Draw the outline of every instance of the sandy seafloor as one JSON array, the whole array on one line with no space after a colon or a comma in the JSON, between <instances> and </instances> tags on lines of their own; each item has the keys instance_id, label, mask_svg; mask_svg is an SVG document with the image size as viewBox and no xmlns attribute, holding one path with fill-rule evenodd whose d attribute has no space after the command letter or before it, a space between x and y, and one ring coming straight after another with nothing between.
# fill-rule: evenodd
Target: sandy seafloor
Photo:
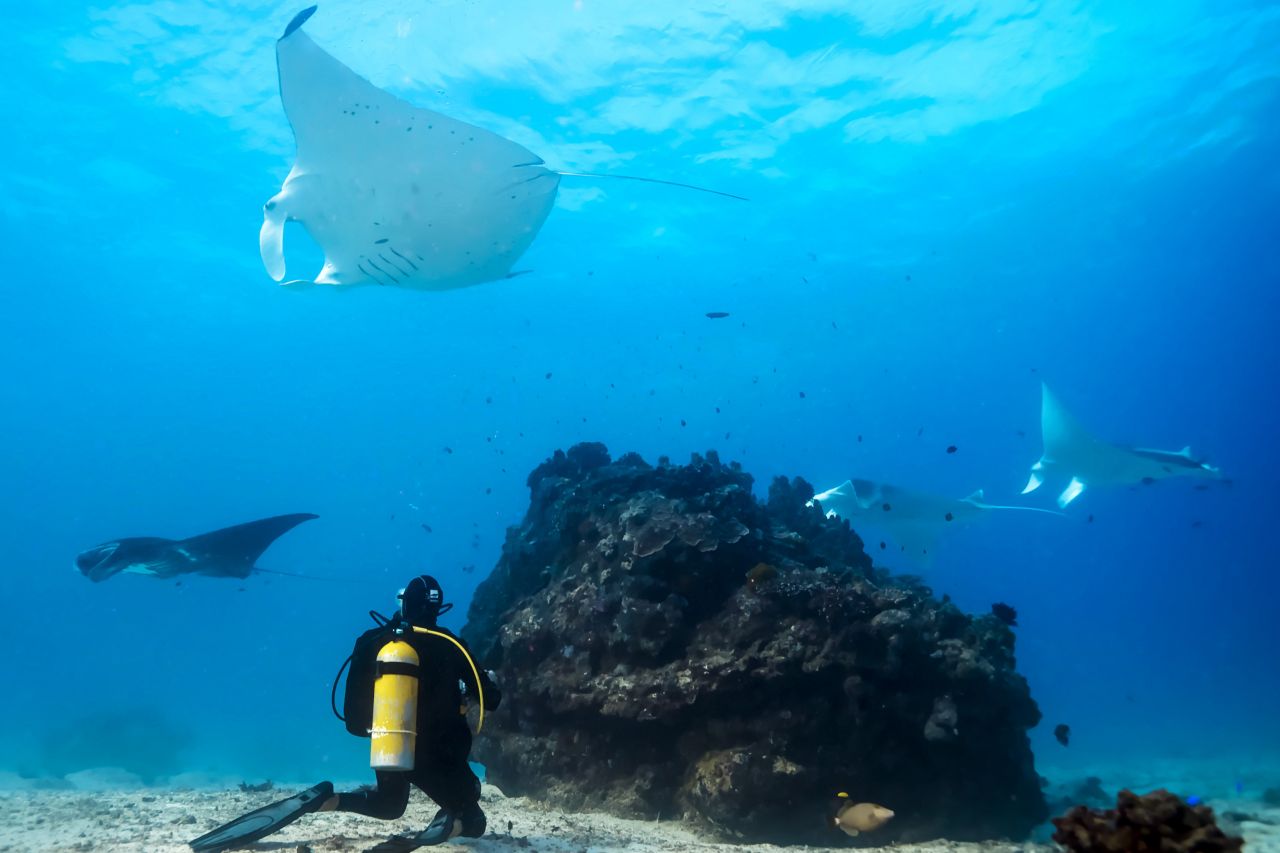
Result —
<instances>
[{"instance_id":1,"label":"sandy seafloor","mask_svg":"<svg viewBox=\"0 0 1280 853\"><path fill-rule=\"evenodd\" d=\"M40 851L108 851L160 853L188 851L187 841L244 813L305 788L307 784L283 785L268 793L245 793L236 789L184 787L84 790L46 789L0 790L0 853L36 853ZM850 850L851 846L817 847L727 844L707 841L681 822L628 820L601 814L560 812L524 798L507 798L495 787L486 785L482 802L489 819L489 833L481 839L462 839L434 848L443 851L530 851L534 853L600 853L604 851L702 853L735 850L775 853L782 851ZM321 852L365 850L393 834L423 829L435 813L435 806L415 791L405 816L397 821L380 821L356 815L336 813L313 814L244 850ZM1257 820L1219 823L1245 837L1247 852L1280 853L1280 807L1267 806L1254 796L1206 798L1220 816L1225 812L1245 813ZM1055 845L1029 842L960 843L943 841L870 848L910 853L1045 853L1059 849ZM339 785L339 791L355 785Z\"/></svg>"}]
</instances>

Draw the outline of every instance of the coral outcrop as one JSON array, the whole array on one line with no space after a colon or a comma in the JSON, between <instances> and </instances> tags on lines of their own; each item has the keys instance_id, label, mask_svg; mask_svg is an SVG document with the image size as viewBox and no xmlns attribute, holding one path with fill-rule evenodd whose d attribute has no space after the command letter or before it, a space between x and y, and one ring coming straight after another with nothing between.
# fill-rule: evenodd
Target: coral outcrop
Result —
<instances>
[{"instance_id":1,"label":"coral outcrop","mask_svg":"<svg viewBox=\"0 0 1280 853\"><path fill-rule=\"evenodd\" d=\"M1024 679L1014 671L1014 633L995 616L970 617L910 577L894 577L874 567L849 525L806 505L814 490L802 480L775 479L763 503L752 494L752 477L709 452L686 465L648 464L633 453L613 460L601 444L582 444L554 455L530 474L531 504L523 524L508 531L501 560L475 594L463 635L487 666L498 667L508 701L491 716L474 754L501 789L571 809L593 809L640 817L686 817L726 840L838 844L846 838L833 827L833 794L884 804L898 815L890 824L849 844L942 837L957 839L1022 837L1047 816L1026 733L1041 718Z\"/></svg>"},{"instance_id":2,"label":"coral outcrop","mask_svg":"<svg viewBox=\"0 0 1280 853\"><path fill-rule=\"evenodd\" d=\"M1102 811L1079 805L1052 822L1056 828L1053 839L1071 853L1236 853L1243 849L1243 839L1229 836L1218 827L1212 809L1202 804L1192 805L1163 789L1141 796L1125 789L1118 794L1115 809Z\"/></svg>"}]
</instances>

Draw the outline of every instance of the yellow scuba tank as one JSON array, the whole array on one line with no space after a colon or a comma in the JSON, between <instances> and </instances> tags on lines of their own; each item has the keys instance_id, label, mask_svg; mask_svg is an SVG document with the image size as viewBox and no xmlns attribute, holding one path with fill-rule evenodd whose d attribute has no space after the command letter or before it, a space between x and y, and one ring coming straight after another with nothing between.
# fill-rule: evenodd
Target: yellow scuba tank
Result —
<instances>
[{"instance_id":1,"label":"yellow scuba tank","mask_svg":"<svg viewBox=\"0 0 1280 853\"><path fill-rule=\"evenodd\" d=\"M378 653L373 690L370 766L374 769L404 771L413 769L417 732L417 707L419 687L419 656L412 646L400 639L394 639L383 646Z\"/></svg>"}]
</instances>

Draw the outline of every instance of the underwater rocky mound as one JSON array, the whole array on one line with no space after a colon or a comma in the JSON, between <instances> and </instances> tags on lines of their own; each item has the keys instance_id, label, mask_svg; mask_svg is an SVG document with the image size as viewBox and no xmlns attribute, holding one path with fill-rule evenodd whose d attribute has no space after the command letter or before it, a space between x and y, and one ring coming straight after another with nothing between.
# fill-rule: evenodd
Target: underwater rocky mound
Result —
<instances>
[{"instance_id":1,"label":"underwater rocky mound","mask_svg":"<svg viewBox=\"0 0 1280 853\"><path fill-rule=\"evenodd\" d=\"M1048 817L1026 732L1041 719L1025 680L1015 671L1013 632L994 615L971 617L915 580L876 569L850 526L806 505L814 490L801 479L776 478L763 504L752 495L752 477L708 451L681 467L662 459L655 468L633 453L613 461L602 444L580 444L547 460L530 474L531 504L522 525L509 529L499 564L474 595L463 636L486 665L498 667L511 700L491 716L475 752L493 782L509 794L533 797L563 808L601 810L632 817L687 817L723 840L831 844L845 838L832 823L836 793L890 807L897 816L881 829L849 841L878 844L941 837L962 840L1023 837Z\"/></svg>"},{"instance_id":2,"label":"underwater rocky mound","mask_svg":"<svg viewBox=\"0 0 1280 853\"><path fill-rule=\"evenodd\" d=\"M1243 839L1227 835L1218 826L1212 809L1202 804L1192 805L1166 790L1157 790L1141 796L1125 789L1118 794L1115 809L1093 809L1080 805L1052 821L1056 829L1052 839L1072 853L1129 853L1133 851L1159 851L1163 853L1237 853L1243 849Z\"/></svg>"}]
</instances>

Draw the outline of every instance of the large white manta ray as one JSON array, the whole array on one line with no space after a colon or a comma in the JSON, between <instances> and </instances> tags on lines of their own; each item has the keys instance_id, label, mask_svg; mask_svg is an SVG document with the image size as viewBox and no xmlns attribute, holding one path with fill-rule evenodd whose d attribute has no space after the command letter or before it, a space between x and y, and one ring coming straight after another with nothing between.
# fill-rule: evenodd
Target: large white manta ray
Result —
<instances>
[{"instance_id":1,"label":"large white manta ray","mask_svg":"<svg viewBox=\"0 0 1280 853\"><path fill-rule=\"evenodd\" d=\"M552 208L561 176L616 177L702 190L688 185L655 179L553 171L529 149L489 131L413 105L370 84L317 45L301 28L318 7L313 6L296 15L276 45L281 100L295 135L296 160L280 191L265 204L259 251L269 276L280 282L286 275L283 242L285 222L299 221L324 252L326 262L313 280L293 279L285 284L388 285L427 290L458 288L509 277L513 266L537 235Z\"/></svg>"},{"instance_id":2,"label":"large white manta ray","mask_svg":"<svg viewBox=\"0 0 1280 853\"><path fill-rule=\"evenodd\" d=\"M905 555L915 562L929 562L937 540L948 526L975 520L987 511L996 510L1028 511L1061 515L1053 511L1032 507L986 504L983 491L979 490L964 498L956 499L863 479L851 479L814 496L809 505L818 504L828 517L845 518L857 531L868 525L881 529L891 537Z\"/></svg>"},{"instance_id":3,"label":"large white manta ray","mask_svg":"<svg viewBox=\"0 0 1280 853\"><path fill-rule=\"evenodd\" d=\"M1058 506L1065 508L1090 486L1133 485L1178 476L1222 478L1219 469L1193 457L1189 446L1178 452L1121 446L1102 441L1086 430L1062 405L1046 385L1042 384L1042 456L1033 466L1023 495L1038 489L1050 473L1059 473L1070 480L1057 499Z\"/></svg>"},{"instance_id":4,"label":"large white manta ray","mask_svg":"<svg viewBox=\"0 0 1280 853\"><path fill-rule=\"evenodd\" d=\"M276 44L281 98L296 139L296 161L280 191L265 204L259 250L268 273L277 281L284 279L283 231L286 220L298 220L324 251L325 263L312 282L332 285L377 284L436 290L462 287L503 278L533 240L552 208L560 176L542 165L543 161L524 147L488 131L412 105L370 84L322 49L300 29L317 7L298 13Z\"/></svg>"}]
</instances>

